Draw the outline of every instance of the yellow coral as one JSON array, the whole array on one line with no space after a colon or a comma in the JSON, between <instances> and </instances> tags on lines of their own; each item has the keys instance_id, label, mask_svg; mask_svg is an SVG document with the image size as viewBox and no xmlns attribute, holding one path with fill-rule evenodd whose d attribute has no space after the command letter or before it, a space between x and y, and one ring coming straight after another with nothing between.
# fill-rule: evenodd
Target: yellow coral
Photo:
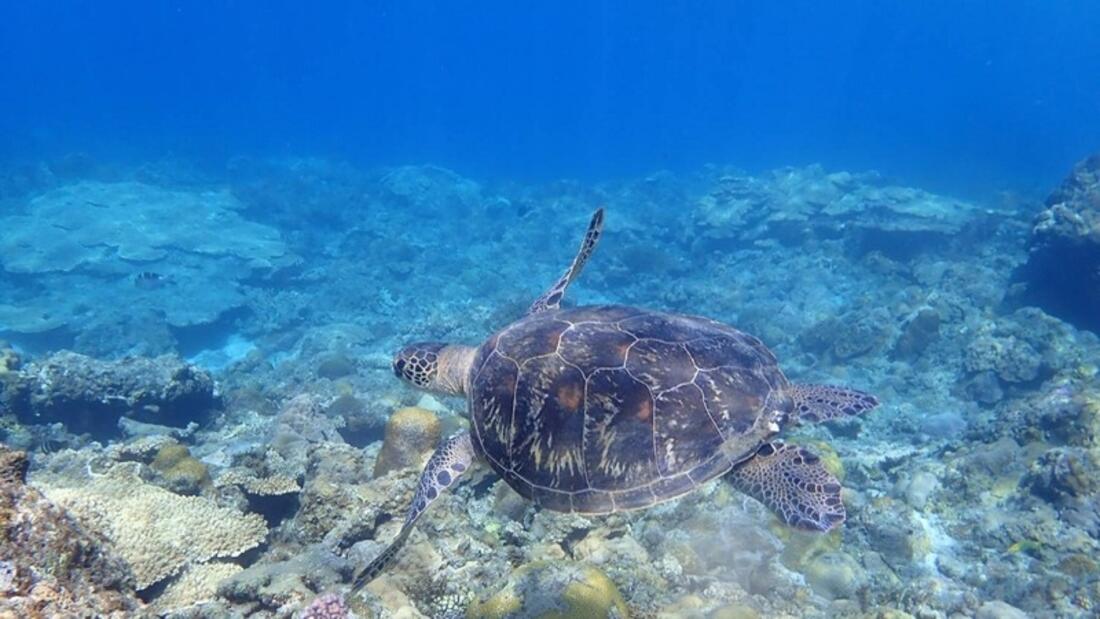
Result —
<instances>
[{"instance_id":1,"label":"yellow coral","mask_svg":"<svg viewBox=\"0 0 1100 619\"><path fill-rule=\"evenodd\" d=\"M188 448L180 443L170 443L162 446L158 451L155 457L152 465L154 469L161 470L166 470L183 459L190 456Z\"/></svg>"},{"instance_id":2,"label":"yellow coral","mask_svg":"<svg viewBox=\"0 0 1100 619\"><path fill-rule=\"evenodd\" d=\"M424 454L434 449L440 438L441 428L439 418L430 411L417 407L406 407L395 411L387 422L382 449L375 464L374 473L376 477L394 470L421 466Z\"/></svg>"},{"instance_id":3,"label":"yellow coral","mask_svg":"<svg viewBox=\"0 0 1100 619\"><path fill-rule=\"evenodd\" d=\"M481 603L472 605L467 611L466 615L467 619L505 619L511 617L522 608L522 602L514 590L507 588Z\"/></svg>"},{"instance_id":4,"label":"yellow coral","mask_svg":"<svg viewBox=\"0 0 1100 619\"><path fill-rule=\"evenodd\" d=\"M815 558L825 553L838 550L841 546L842 540L842 529L836 529L825 534L803 531L789 527L776 521L773 530L784 542L784 547L781 557L781 562L789 569L796 571L801 571Z\"/></svg>"},{"instance_id":5,"label":"yellow coral","mask_svg":"<svg viewBox=\"0 0 1100 619\"><path fill-rule=\"evenodd\" d=\"M485 601L471 605L466 612L467 619L516 619L520 617L540 619L627 619L629 614L625 601L614 583L600 569L579 563L563 561L536 561L516 569L502 589Z\"/></svg>"},{"instance_id":6,"label":"yellow coral","mask_svg":"<svg viewBox=\"0 0 1100 619\"><path fill-rule=\"evenodd\" d=\"M151 467L163 475L173 486L177 486L190 493L210 485L210 477L206 465L192 456L186 446L178 443L170 443L164 445L159 449Z\"/></svg>"},{"instance_id":7,"label":"yellow coral","mask_svg":"<svg viewBox=\"0 0 1100 619\"><path fill-rule=\"evenodd\" d=\"M1038 555L1044 546L1038 541L1024 539L1015 542L1008 547L1006 553L1013 554L1023 553L1031 555Z\"/></svg>"},{"instance_id":8,"label":"yellow coral","mask_svg":"<svg viewBox=\"0 0 1100 619\"><path fill-rule=\"evenodd\" d=\"M541 615L539 619L576 619L618 616L624 618L628 616L626 605L616 586L604 573L594 568L587 568L583 578L568 585L563 593L562 598L568 605L568 610L563 612L549 612ZM611 614L618 610L616 615Z\"/></svg>"}]
</instances>

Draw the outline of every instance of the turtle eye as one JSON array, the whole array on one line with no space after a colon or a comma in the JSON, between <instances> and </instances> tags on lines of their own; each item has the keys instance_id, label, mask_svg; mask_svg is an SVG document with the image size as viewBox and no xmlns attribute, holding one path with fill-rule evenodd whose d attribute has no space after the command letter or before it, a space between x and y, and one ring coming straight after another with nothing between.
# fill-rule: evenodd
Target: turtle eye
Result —
<instances>
[{"instance_id":1,"label":"turtle eye","mask_svg":"<svg viewBox=\"0 0 1100 619\"><path fill-rule=\"evenodd\" d=\"M406 365L406 360L400 357L395 358L393 362L392 367L394 374L399 378L406 378L404 372Z\"/></svg>"}]
</instances>

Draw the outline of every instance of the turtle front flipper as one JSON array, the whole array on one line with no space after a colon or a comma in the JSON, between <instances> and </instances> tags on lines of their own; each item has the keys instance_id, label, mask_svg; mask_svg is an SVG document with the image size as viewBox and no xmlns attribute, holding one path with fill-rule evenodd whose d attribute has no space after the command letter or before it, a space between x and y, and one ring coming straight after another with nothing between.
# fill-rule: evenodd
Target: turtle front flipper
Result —
<instances>
[{"instance_id":1,"label":"turtle front flipper","mask_svg":"<svg viewBox=\"0 0 1100 619\"><path fill-rule=\"evenodd\" d=\"M845 387L826 385L795 384L790 386L788 392L793 400L793 422L818 422L859 415L878 406L878 399L867 393Z\"/></svg>"},{"instance_id":2,"label":"turtle front flipper","mask_svg":"<svg viewBox=\"0 0 1100 619\"><path fill-rule=\"evenodd\" d=\"M737 466L728 474L728 478L738 490L756 499L768 507L788 525L803 529L824 532L833 529L845 520L846 512L840 496L841 486L838 480L824 468L818 456L801 447L777 443L764 443L752 457Z\"/></svg>"},{"instance_id":3,"label":"turtle front flipper","mask_svg":"<svg viewBox=\"0 0 1100 619\"><path fill-rule=\"evenodd\" d=\"M562 299L567 288L580 273L594 250L602 233L604 218L604 210L600 208L594 212L581 245L571 265L567 270L552 287L535 301L528 310L528 314L535 314L559 308Z\"/></svg>"},{"instance_id":4,"label":"turtle front flipper","mask_svg":"<svg viewBox=\"0 0 1100 619\"><path fill-rule=\"evenodd\" d=\"M416 521L436 498L472 466L475 454L469 433L462 433L447 439L436 450L422 472L414 498L407 513L404 523L397 537L387 548L356 576L352 589L353 594L371 581L391 563L411 532Z\"/></svg>"}]
</instances>

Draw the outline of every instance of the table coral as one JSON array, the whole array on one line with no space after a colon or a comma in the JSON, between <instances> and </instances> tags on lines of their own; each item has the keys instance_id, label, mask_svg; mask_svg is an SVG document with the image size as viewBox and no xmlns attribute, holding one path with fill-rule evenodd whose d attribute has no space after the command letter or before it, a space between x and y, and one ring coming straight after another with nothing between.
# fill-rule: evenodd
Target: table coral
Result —
<instances>
[{"instance_id":1,"label":"table coral","mask_svg":"<svg viewBox=\"0 0 1100 619\"><path fill-rule=\"evenodd\" d=\"M42 485L42 492L67 509L91 530L99 532L110 540L110 545L132 568L138 590L145 589L190 566L216 559L236 557L262 543L268 533L264 518L255 514L244 514L218 506L207 498L177 495L142 481L130 473L127 466L117 465L101 476L74 486Z\"/></svg>"},{"instance_id":2,"label":"table coral","mask_svg":"<svg viewBox=\"0 0 1100 619\"><path fill-rule=\"evenodd\" d=\"M0 218L0 268L9 273L21 275L26 285L13 286L0 305L0 330L27 334L65 328L75 332L92 325L140 321L151 315L174 327L211 323L227 311L245 304L240 282L259 271L294 262L276 229L246 220L240 213L244 206L226 190L182 191L133 182L108 183L85 181L63 186L30 199L21 213ZM133 334L133 344L140 344L140 336Z\"/></svg>"},{"instance_id":3,"label":"table coral","mask_svg":"<svg viewBox=\"0 0 1100 619\"><path fill-rule=\"evenodd\" d=\"M245 470L235 468L227 470L219 475L215 483L217 487L232 485L239 487L248 494L260 496L271 496L300 493L301 487L295 478L283 475L274 475L259 477Z\"/></svg>"},{"instance_id":4,"label":"table coral","mask_svg":"<svg viewBox=\"0 0 1100 619\"><path fill-rule=\"evenodd\" d=\"M804 168L782 168L754 178L736 170L723 173L714 180L713 189L697 201L696 217L705 235L717 238L803 238L805 229L816 229L834 234L869 231L881 236L883 249L892 250L900 248L899 242L925 245L927 240L960 233L977 209L972 204L913 188L886 185L877 174L827 173L821 166L812 165Z\"/></svg>"},{"instance_id":5,"label":"table coral","mask_svg":"<svg viewBox=\"0 0 1100 619\"><path fill-rule=\"evenodd\" d=\"M242 571L242 567L232 563L212 562L191 567L178 578L169 584L161 594L157 596L155 606L159 612L181 609L194 604L215 598L219 584Z\"/></svg>"},{"instance_id":6,"label":"table coral","mask_svg":"<svg viewBox=\"0 0 1100 619\"><path fill-rule=\"evenodd\" d=\"M185 252L213 256L230 256L240 258L255 266L268 266L287 252L276 230L244 219L237 213L243 206L227 191L178 191L135 182L109 183L85 181L55 189L30 200L24 213L0 219L0 226L7 231L0 242L0 262L8 272L35 273L81 270L109 272L122 261L137 263L153 262L170 257L173 252Z\"/></svg>"}]
</instances>

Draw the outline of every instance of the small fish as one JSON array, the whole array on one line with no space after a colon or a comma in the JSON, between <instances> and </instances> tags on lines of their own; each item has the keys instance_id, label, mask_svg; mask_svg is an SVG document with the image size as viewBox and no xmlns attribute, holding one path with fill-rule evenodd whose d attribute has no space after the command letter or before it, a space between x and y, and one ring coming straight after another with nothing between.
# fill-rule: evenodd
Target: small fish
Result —
<instances>
[{"instance_id":1,"label":"small fish","mask_svg":"<svg viewBox=\"0 0 1100 619\"><path fill-rule=\"evenodd\" d=\"M169 278L158 273L147 271L135 274L134 279L134 283L137 288L148 290L160 288L171 282Z\"/></svg>"}]
</instances>

